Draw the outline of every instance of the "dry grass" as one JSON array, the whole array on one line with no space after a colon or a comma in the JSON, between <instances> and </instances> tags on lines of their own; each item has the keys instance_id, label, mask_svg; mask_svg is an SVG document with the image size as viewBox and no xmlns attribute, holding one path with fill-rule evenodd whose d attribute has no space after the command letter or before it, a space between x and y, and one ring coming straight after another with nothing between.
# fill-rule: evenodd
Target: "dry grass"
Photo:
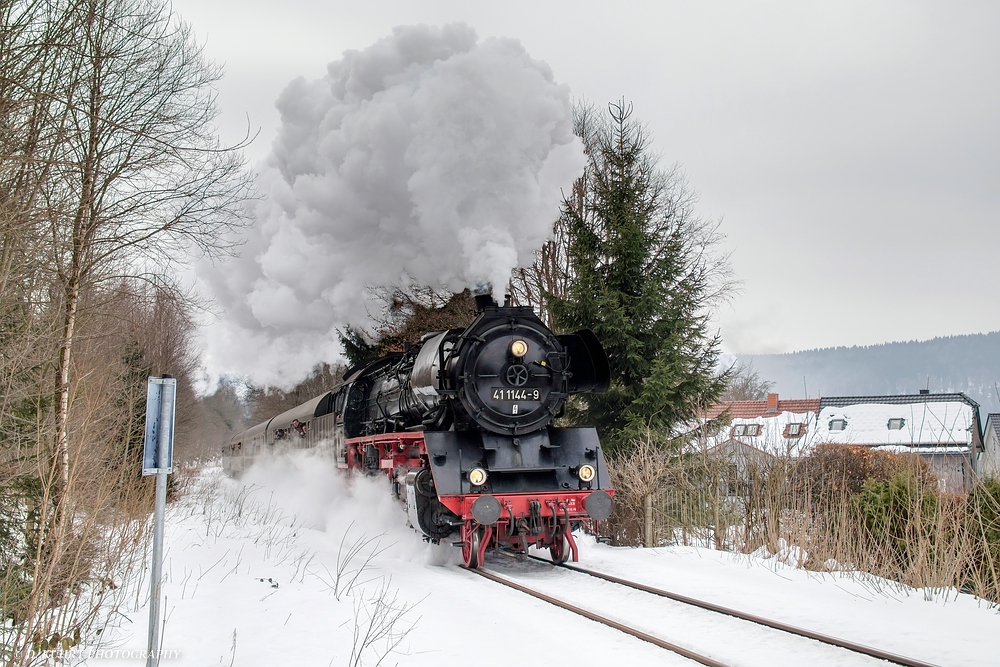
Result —
<instances>
[{"instance_id":1,"label":"dry grass","mask_svg":"<svg viewBox=\"0 0 1000 667\"><path fill-rule=\"evenodd\" d=\"M15 505L17 521L24 521L25 529L21 534L21 557L5 559L5 570L0 573L0 606L5 614L0 654L4 665L30 665L46 661L45 651L55 649L66 650L89 639L109 605L113 605L122 583L137 566L143 565L148 533L146 518L151 501L150 486L137 478L136 462L121 459L104 461L100 475L92 475L83 465L75 465L70 480L66 522L59 522L57 509L48 502L48 490L43 488L40 502L28 495Z\"/></svg>"},{"instance_id":2,"label":"dry grass","mask_svg":"<svg viewBox=\"0 0 1000 667\"><path fill-rule=\"evenodd\" d=\"M961 589L993 602L1000 602L1000 481L983 480L968 494L944 494L923 459L912 455L891 455L854 447L818 448L808 457L770 456L748 452L727 453L655 440L651 435L626 455L607 462L617 492L615 514L601 528L614 543L624 545L694 545L743 553L776 554L788 564L819 571L840 570L925 590L927 596Z\"/></svg>"}]
</instances>

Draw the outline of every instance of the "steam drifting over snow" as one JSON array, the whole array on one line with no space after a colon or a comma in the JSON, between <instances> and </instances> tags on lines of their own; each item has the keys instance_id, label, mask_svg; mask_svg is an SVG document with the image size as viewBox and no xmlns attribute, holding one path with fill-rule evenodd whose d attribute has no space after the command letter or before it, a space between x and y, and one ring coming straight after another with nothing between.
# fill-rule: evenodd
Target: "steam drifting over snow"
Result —
<instances>
[{"instance_id":1,"label":"steam drifting over snow","mask_svg":"<svg viewBox=\"0 0 1000 667\"><path fill-rule=\"evenodd\" d=\"M334 329L347 323L365 326L373 306L367 287L413 282L456 290L490 282L501 292L513 267L527 265L550 231L563 190L583 171L583 146L573 134L569 89L555 82L549 66L530 57L518 41L499 37L478 41L473 29L461 23L442 27L414 26L396 28L392 35L363 50L345 52L340 60L330 63L323 79L292 81L277 100L283 124L260 173L259 184L266 199L255 206L256 223L241 258L205 276L228 315L224 329L208 340L212 366L255 374L256 381L290 382L320 360L334 358L339 350Z\"/></svg>"},{"instance_id":2,"label":"steam drifting over snow","mask_svg":"<svg viewBox=\"0 0 1000 667\"><path fill-rule=\"evenodd\" d=\"M385 477L349 476L337 468L335 461L320 449L293 452L264 458L256 463L244 474L239 483L242 487L253 490L258 497L257 502L262 498L282 508L283 513L295 517L296 522L304 528L320 531L335 541L344 537L358 539L362 535L379 540L381 552L387 556L430 565L458 564L461 553L449 545L432 545L423 541L422 537L408 525L405 510L391 497L389 485Z\"/></svg>"}]
</instances>

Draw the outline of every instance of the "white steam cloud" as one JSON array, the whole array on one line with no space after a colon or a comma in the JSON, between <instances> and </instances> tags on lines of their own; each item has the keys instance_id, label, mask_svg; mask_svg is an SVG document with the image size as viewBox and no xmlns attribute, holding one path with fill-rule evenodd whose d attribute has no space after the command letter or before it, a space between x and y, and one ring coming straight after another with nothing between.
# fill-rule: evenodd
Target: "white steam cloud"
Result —
<instances>
[{"instance_id":1,"label":"white steam cloud","mask_svg":"<svg viewBox=\"0 0 1000 667\"><path fill-rule=\"evenodd\" d=\"M420 534L408 525L405 509L392 498L389 481L383 476L369 477L361 475L349 477L336 467L336 462L319 448L260 458L243 476L237 484L252 490L254 502L276 506L284 517L293 517L295 522L307 529L319 531L327 536L327 553L338 553L341 539L349 546L356 540L375 538L383 559L396 559L433 566L459 563L460 551L448 545L434 545L424 542Z\"/></svg>"},{"instance_id":2,"label":"white steam cloud","mask_svg":"<svg viewBox=\"0 0 1000 667\"><path fill-rule=\"evenodd\" d=\"M583 148L572 132L571 105L568 88L555 82L549 66L531 58L517 40L496 38L479 41L473 29L463 24L401 27L365 50L345 52L341 60L330 63L322 80L295 79L280 96L281 127L258 181L265 198L256 208L257 224L240 258L206 277L227 314L222 329L208 336L209 364L228 371L253 372L255 381L281 384L294 381L318 361L334 359L339 351L335 329L346 324L366 326L372 307L369 287L413 282L456 290L489 283L502 292L513 267L530 265L533 251L545 241L557 213L561 193L584 168Z\"/></svg>"}]
</instances>

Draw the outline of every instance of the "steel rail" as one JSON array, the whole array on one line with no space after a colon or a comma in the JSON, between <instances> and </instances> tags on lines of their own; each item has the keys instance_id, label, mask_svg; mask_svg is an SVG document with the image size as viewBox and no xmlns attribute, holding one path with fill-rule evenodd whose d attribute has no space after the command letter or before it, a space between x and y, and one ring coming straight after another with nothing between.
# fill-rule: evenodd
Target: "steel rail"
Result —
<instances>
[{"instance_id":1,"label":"steel rail","mask_svg":"<svg viewBox=\"0 0 1000 667\"><path fill-rule=\"evenodd\" d=\"M468 571L519 591L526 594L615 629L709 667L731 667L731 666L672 643L666 641L587 610L570 604L529 588L523 586L491 572L479 568Z\"/></svg>"},{"instance_id":2,"label":"steel rail","mask_svg":"<svg viewBox=\"0 0 1000 667\"><path fill-rule=\"evenodd\" d=\"M872 647L838 638L712 603L638 583L573 565L563 564L560 567L679 602L748 621L788 633L812 639L820 642L908 667L939 667L939 666ZM535 556L528 556L532 559L551 565L555 565L549 560Z\"/></svg>"}]
</instances>

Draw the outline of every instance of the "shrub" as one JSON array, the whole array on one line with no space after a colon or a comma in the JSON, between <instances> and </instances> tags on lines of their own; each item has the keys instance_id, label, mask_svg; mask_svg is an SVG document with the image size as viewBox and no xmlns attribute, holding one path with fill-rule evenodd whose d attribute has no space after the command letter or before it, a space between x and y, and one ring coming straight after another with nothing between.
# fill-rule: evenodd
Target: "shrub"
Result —
<instances>
[{"instance_id":1,"label":"shrub","mask_svg":"<svg viewBox=\"0 0 1000 667\"><path fill-rule=\"evenodd\" d=\"M0 486L0 620L18 622L22 616L22 609L31 591L33 566L39 531L36 512L30 509L40 502L41 494L37 480L27 476L17 476Z\"/></svg>"},{"instance_id":2,"label":"shrub","mask_svg":"<svg viewBox=\"0 0 1000 667\"><path fill-rule=\"evenodd\" d=\"M873 481L884 482L890 480L900 468L910 468L921 481L929 481L934 478L927 463L908 456L889 453L867 447L826 444L821 444L808 456L800 460L795 470L795 486L798 491L807 491L813 501L822 507L841 497L861 493L866 482Z\"/></svg>"},{"instance_id":3,"label":"shrub","mask_svg":"<svg viewBox=\"0 0 1000 667\"><path fill-rule=\"evenodd\" d=\"M865 529L864 535L871 541L872 550L886 549L900 569L907 569L913 564L917 550L929 540L935 540L939 499L933 487L925 484L920 475L913 471L899 470L888 480L869 479L864 482L860 493L855 496L853 502Z\"/></svg>"},{"instance_id":4,"label":"shrub","mask_svg":"<svg viewBox=\"0 0 1000 667\"><path fill-rule=\"evenodd\" d=\"M966 503L963 518L964 535L969 547L969 565L962 583L964 587L985 598L1000 602L1000 479L988 478L975 486L970 493Z\"/></svg>"}]
</instances>

